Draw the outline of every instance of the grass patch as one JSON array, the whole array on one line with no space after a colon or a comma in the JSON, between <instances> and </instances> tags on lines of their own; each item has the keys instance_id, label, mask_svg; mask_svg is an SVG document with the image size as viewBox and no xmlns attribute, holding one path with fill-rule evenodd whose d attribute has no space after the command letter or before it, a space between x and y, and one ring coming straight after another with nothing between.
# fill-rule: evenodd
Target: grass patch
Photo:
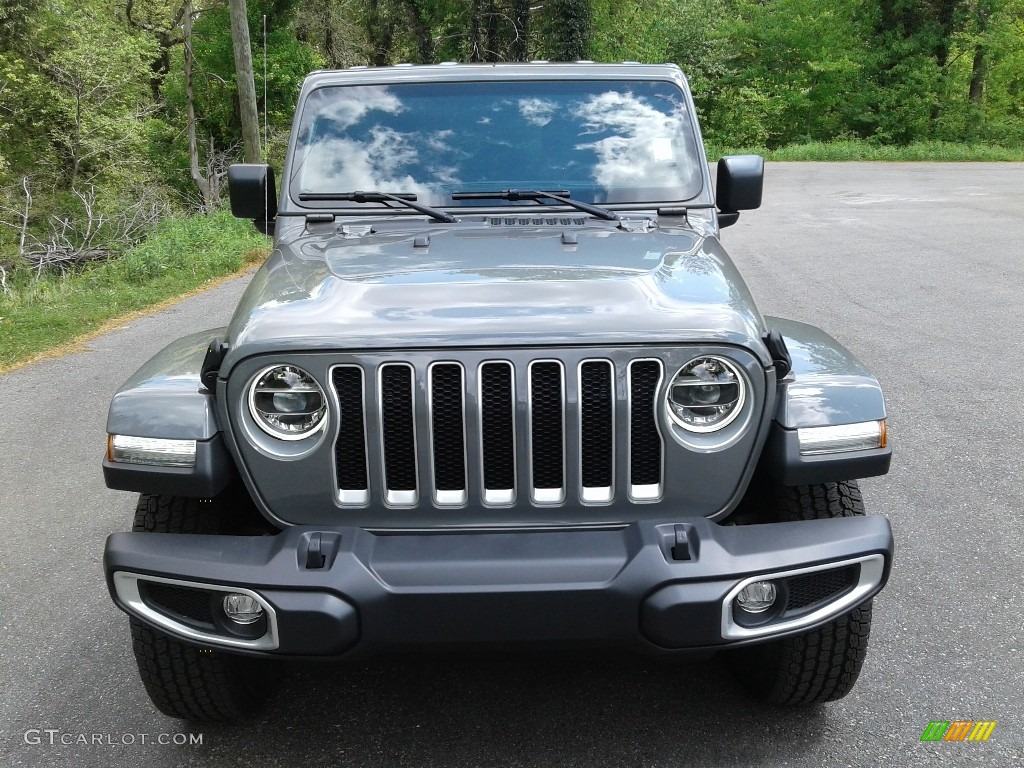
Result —
<instances>
[{"instance_id":1,"label":"grass patch","mask_svg":"<svg viewBox=\"0 0 1024 768\"><path fill-rule=\"evenodd\" d=\"M113 319L144 309L194 290L211 281L263 260L267 254L268 240L246 222L235 219L225 212L212 215L168 219L159 224L147 240L114 259L85 267L79 272L67 276L45 275L37 279L27 268L7 277L12 292L0 297L0 371L94 332Z\"/></svg>"},{"instance_id":2,"label":"grass patch","mask_svg":"<svg viewBox=\"0 0 1024 768\"><path fill-rule=\"evenodd\" d=\"M804 161L827 162L868 161L901 162L1011 162L1024 161L1024 147L1013 148L981 144L964 144L936 141L915 143L903 146L878 145L866 141L849 140L819 143L795 144L772 150L761 148L736 149L732 148L708 147L709 159L716 160L723 155L753 153L762 155L769 161Z\"/></svg>"}]
</instances>

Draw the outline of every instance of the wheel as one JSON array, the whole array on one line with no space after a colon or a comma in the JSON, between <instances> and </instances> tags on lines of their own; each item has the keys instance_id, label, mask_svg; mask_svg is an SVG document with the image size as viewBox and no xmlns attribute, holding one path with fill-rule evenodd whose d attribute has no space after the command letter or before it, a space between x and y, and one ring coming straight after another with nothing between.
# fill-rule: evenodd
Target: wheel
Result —
<instances>
[{"instance_id":1,"label":"wheel","mask_svg":"<svg viewBox=\"0 0 1024 768\"><path fill-rule=\"evenodd\" d=\"M240 721L258 712L280 677L280 666L277 662L241 656L183 642L131 616L130 621L133 650L141 679L153 704L166 715L201 723ZM133 527L134 532L191 533L223 533L227 517L222 499L203 500L192 498L142 494L139 500Z\"/></svg>"},{"instance_id":2,"label":"wheel","mask_svg":"<svg viewBox=\"0 0 1024 768\"><path fill-rule=\"evenodd\" d=\"M797 635L733 651L730 666L739 683L759 700L778 705L799 705L835 701L849 693L856 682L866 656L871 623L872 607L870 601L819 628ZM864 515L864 507L860 490L855 480L814 485L777 487L773 495L773 511L779 522Z\"/></svg>"}]
</instances>

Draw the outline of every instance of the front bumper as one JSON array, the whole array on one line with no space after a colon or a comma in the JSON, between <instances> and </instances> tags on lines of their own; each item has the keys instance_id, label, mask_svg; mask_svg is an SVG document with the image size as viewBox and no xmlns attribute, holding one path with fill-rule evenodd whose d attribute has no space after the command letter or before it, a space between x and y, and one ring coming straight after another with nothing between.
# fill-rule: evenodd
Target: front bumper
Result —
<instances>
[{"instance_id":1,"label":"front bumper","mask_svg":"<svg viewBox=\"0 0 1024 768\"><path fill-rule=\"evenodd\" d=\"M699 517L663 522L643 521L620 527L570 530L374 532L357 528L292 527L274 536L258 537L120 533L109 536L103 561L112 598L123 610L171 634L208 647L221 647L251 654L291 656L338 656L414 647L489 644L604 645L663 652L736 646L810 630L869 600L884 586L890 572L893 543L888 520L872 516L746 526L723 526ZM775 608L758 617L744 616L732 603L743 583L755 579L774 580L781 594ZM266 618L258 630L234 627L219 610L225 592L249 592L264 605Z\"/></svg>"}]
</instances>

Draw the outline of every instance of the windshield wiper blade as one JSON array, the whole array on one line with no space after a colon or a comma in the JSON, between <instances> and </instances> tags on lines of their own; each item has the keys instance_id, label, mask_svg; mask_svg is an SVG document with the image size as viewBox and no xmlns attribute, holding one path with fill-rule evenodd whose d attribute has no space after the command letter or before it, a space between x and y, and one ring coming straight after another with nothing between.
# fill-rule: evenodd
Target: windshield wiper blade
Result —
<instances>
[{"instance_id":1,"label":"windshield wiper blade","mask_svg":"<svg viewBox=\"0 0 1024 768\"><path fill-rule=\"evenodd\" d=\"M511 189L500 191L460 192L452 194L452 200L471 200L504 199L509 201L551 199L604 220L613 221L620 221L621 217L613 211L586 203L569 199L569 191L560 190L556 191L526 190L518 190Z\"/></svg>"},{"instance_id":2,"label":"windshield wiper blade","mask_svg":"<svg viewBox=\"0 0 1024 768\"><path fill-rule=\"evenodd\" d=\"M350 201L358 203L385 202L396 202L445 223L456 223L460 220L449 213L415 202L417 195L410 193L388 193L376 191L358 191L349 193L299 193L300 202L315 201Z\"/></svg>"}]
</instances>

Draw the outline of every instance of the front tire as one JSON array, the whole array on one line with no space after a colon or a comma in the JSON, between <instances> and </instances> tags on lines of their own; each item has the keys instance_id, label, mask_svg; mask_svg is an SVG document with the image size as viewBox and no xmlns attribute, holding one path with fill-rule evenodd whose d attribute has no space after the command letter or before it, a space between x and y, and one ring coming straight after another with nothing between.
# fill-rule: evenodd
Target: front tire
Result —
<instances>
[{"instance_id":1,"label":"front tire","mask_svg":"<svg viewBox=\"0 0 1024 768\"><path fill-rule=\"evenodd\" d=\"M237 722L245 719L260 711L271 688L272 677L260 668L261 661L232 655L182 642L131 617L132 645L140 676L152 703L165 715L198 723Z\"/></svg>"},{"instance_id":2,"label":"front tire","mask_svg":"<svg viewBox=\"0 0 1024 768\"><path fill-rule=\"evenodd\" d=\"M165 715L199 723L234 722L246 719L259 711L275 685L280 673L278 662L245 657L183 642L131 616L132 646L141 679L152 702ZM200 500L196 498L142 494L137 505L133 532L153 532L187 534L214 534L227 532L229 516L223 499Z\"/></svg>"},{"instance_id":3,"label":"front tire","mask_svg":"<svg viewBox=\"0 0 1024 768\"><path fill-rule=\"evenodd\" d=\"M815 630L731 652L734 663L730 665L739 683L758 700L778 705L804 705L838 700L848 694L856 683L867 653L873 605L869 601ZM863 497L855 480L813 485L775 487L772 514L779 522L864 515Z\"/></svg>"}]
</instances>

